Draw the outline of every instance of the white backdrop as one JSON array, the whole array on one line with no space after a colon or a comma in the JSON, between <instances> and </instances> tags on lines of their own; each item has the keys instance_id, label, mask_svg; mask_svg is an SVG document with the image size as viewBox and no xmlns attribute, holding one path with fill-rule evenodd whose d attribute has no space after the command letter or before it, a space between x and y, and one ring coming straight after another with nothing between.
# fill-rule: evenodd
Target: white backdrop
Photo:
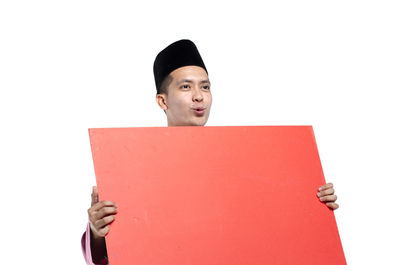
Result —
<instances>
[{"instance_id":1,"label":"white backdrop","mask_svg":"<svg viewBox=\"0 0 400 265\"><path fill-rule=\"evenodd\" d=\"M397 264L400 234L398 209L400 130L399 122L400 54L400 8L396 1L244 1L149 1L140 4L133 1L16 1L0 1L0 132L1 264L84 264L80 246L80 237L86 226L91 188L95 181L87 129L93 127L166 126L165 116L155 103L155 87L152 72L153 60L158 52L172 42L182 38L192 39L199 48L209 72L214 100L208 125L313 125L326 178L335 184L340 206L335 215L348 264Z\"/></svg>"}]
</instances>

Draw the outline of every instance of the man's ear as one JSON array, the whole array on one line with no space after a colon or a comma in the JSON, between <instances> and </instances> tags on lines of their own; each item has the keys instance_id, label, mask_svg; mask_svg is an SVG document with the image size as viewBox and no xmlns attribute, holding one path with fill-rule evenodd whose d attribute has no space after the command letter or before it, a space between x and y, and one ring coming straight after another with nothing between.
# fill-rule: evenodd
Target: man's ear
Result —
<instances>
[{"instance_id":1,"label":"man's ear","mask_svg":"<svg viewBox=\"0 0 400 265\"><path fill-rule=\"evenodd\" d=\"M156 100L156 101L160 108L164 110L165 112L168 108L168 107L166 103L166 98L167 98L166 94L162 93L158 94L157 93Z\"/></svg>"}]
</instances>

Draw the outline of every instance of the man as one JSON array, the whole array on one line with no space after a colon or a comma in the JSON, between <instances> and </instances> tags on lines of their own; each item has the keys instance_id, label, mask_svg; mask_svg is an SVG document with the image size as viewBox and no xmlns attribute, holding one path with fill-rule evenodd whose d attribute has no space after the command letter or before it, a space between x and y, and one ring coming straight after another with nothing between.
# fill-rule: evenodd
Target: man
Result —
<instances>
[{"instance_id":1,"label":"man","mask_svg":"<svg viewBox=\"0 0 400 265\"><path fill-rule=\"evenodd\" d=\"M212 102L212 95L210 89L210 82L208 78L208 73L203 61L194 43L188 40L180 40L170 45L158 54L155 60L153 68L157 91L156 100L160 108L166 113L168 126L204 126L208 119ZM110 225L115 219L115 215L118 211L117 206L114 202L108 201L98 201L97 187L93 187L91 208L88 211L90 221L82 238L82 247L87 264L107 264L107 254L105 240L105 236L109 231ZM338 204L335 203L337 197L334 193L333 184L329 183L319 188L317 195L322 203L323 202L330 208L334 210L338 208Z\"/></svg>"}]
</instances>

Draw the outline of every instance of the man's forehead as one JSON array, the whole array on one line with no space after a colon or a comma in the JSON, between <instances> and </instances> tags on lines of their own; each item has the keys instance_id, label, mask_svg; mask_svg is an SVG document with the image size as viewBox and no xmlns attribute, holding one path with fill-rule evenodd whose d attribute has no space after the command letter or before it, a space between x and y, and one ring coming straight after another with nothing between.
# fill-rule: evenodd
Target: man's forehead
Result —
<instances>
[{"instance_id":1,"label":"man's forehead","mask_svg":"<svg viewBox=\"0 0 400 265\"><path fill-rule=\"evenodd\" d=\"M176 82L181 82L185 80L188 82L209 82L208 74L207 73L202 67L194 66L186 66L176 69L170 73L170 76L172 76Z\"/></svg>"}]
</instances>

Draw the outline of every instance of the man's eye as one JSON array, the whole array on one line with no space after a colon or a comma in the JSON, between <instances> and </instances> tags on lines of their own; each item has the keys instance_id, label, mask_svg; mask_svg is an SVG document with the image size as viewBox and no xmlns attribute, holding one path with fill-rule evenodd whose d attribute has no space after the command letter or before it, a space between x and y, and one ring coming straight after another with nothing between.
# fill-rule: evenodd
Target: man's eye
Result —
<instances>
[{"instance_id":1,"label":"man's eye","mask_svg":"<svg viewBox=\"0 0 400 265\"><path fill-rule=\"evenodd\" d=\"M203 89L209 90L210 88L210 86L206 85L207 86L203 86Z\"/></svg>"},{"instance_id":2,"label":"man's eye","mask_svg":"<svg viewBox=\"0 0 400 265\"><path fill-rule=\"evenodd\" d=\"M189 85L182 85L183 90L184 89L188 89L189 87Z\"/></svg>"}]
</instances>

